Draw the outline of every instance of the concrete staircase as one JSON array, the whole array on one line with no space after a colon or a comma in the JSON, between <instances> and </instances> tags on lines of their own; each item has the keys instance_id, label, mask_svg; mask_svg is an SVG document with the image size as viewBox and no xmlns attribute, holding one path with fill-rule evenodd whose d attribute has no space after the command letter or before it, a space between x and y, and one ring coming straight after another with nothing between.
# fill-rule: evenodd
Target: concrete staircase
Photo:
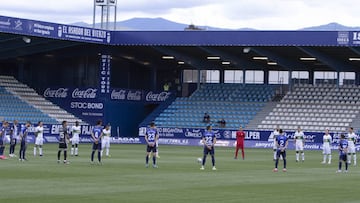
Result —
<instances>
[{"instance_id":1,"label":"concrete staircase","mask_svg":"<svg viewBox=\"0 0 360 203\"><path fill-rule=\"evenodd\" d=\"M80 124L87 124L87 123L76 117L72 114L62 109L58 106L47 100L42 96L38 94L35 90L24 84L20 82L11 76L0 76L0 85L4 87L8 91L30 105L52 118L58 123L61 123L64 119L70 123L75 123L75 121L79 121Z\"/></svg>"},{"instance_id":2,"label":"concrete staircase","mask_svg":"<svg viewBox=\"0 0 360 203\"><path fill-rule=\"evenodd\" d=\"M268 116L271 111L276 107L277 102L271 101L273 102L268 102L262 109L261 111L256 114L256 115L249 123L246 127L246 130L257 130L259 124L264 120L266 116Z\"/></svg>"}]
</instances>

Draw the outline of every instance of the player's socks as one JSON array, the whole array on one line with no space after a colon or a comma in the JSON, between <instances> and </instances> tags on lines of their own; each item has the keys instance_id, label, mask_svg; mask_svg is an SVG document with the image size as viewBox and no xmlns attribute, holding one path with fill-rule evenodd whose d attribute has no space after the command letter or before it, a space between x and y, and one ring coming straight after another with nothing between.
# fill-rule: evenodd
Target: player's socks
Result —
<instances>
[{"instance_id":1,"label":"player's socks","mask_svg":"<svg viewBox=\"0 0 360 203\"><path fill-rule=\"evenodd\" d=\"M76 147L75 150L75 156L79 155L78 154L78 147Z\"/></svg>"},{"instance_id":2,"label":"player's socks","mask_svg":"<svg viewBox=\"0 0 360 203\"><path fill-rule=\"evenodd\" d=\"M300 153L296 152L296 161L299 161L299 154Z\"/></svg>"},{"instance_id":3,"label":"player's socks","mask_svg":"<svg viewBox=\"0 0 360 203\"><path fill-rule=\"evenodd\" d=\"M67 157L67 150L64 150L64 160L66 163Z\"/></svg>"},{"instance_id":4,"label":"player's socks","mask_svg":"<svg viewBox=\"0 0 360 203\"><path fill-rule=\"evenodd\" d=\"M71 155L74 155L74 146L72 146L71 149Z\"/></svg>"},{"instance_id":5,"label":"player's socks","mask_svg":"<svg viewBox=\"0 0 360 203\"><path fill-rule=\"evenodd\" d=\"M98 151L98 161L101 162L101 153L102 152Z\"/></svg>"},{"instance_id":6,"label":"player's socks","mask_svg":"<svg viewBox=\"0 0 360 203\"><path fill-rule=\"evenodd\" d=\"M278 157L275 161L275 168L278 168L278 164L279 160Z\"/></svg>"},{"instance_id":7,"label":"player's socks","mask_svg":"<svg viewBox=\"0 0 360 203\"><path fill-rule=\"evenodd\" d=\"M103 150L101 150L100 152L101 158L103 155Z\"/></svg>"},{"instance_id":8,"label":"player's socks","mask_svg":"<svg viewBox=\"0 0 360 203\"><path fill-rule=\"evenodd\" d=\"M339 160L338 169L340 172L342 167L342 162L340 161ZM346 164L347 166L347 161Z\"/></svg>"},{"instance_id":9,"label":"player's socks","mask_svg":"<svg viewBox=\"0 0 360 203\"><path fill-rule=\"evenodd\" d=\"M286 170L286 166L287 162L285 158L283 160L284 167Z\"/></svg>"},{"instance_id":10,"label":"player's socks","mask_svg":"<svg viewBox=\"0 0 360 203\"><path fill-rule=\"evenodd\" d=\"M345 163L345 169L347 172L348 168L348 163Z\"/></svg>"},{"instance_id":11,"label":"player's socks","mask_svg":"<svg viewBox=\"0 0 360 203\"><path fill-rule=\"evenodd\" d=\"M92 151L91 156L91 160L93 163L95 151Z\"/></svg>"},{"instance_id":12,"label":"player's socks","mask_svg":"<svg viewBox=\"0 0 360 203\"><path fill-rule=\"evenodd\" d=\"M153 161L153 166L156 166L156 156L154 156L152 157Z\"/></svg>"},{"instance_id":13,"label":"player's socks","mask_svg":"<svg viewBox=\"0 0 360 203\"><path fill-rule=\"evenodd\" d=\"M242 157L243 161L245 157L244 150L245 149L242 149Z\"/></svg>"},{"instance_id":14,"label":"player's socks","mask_svg":"<svg viewBox=\"0 0 360 203\"><path fill-rule=\"evenodd\" d=\"M148 164L149 160L149 156L147 154L146 156L146 164Z\"/></svg>"},{"instance_id":15,"label":"player's socks","mask_svg":"<svg viewBox=\"0 0 360 203\"><path fill-rule=\"evenodd\" d=\"M331 164L332 155L331 154L327 157L329 157L328 164Z\"/></svg>"},{"instance_id":16,"label":"player's socks","mask_svg":"<svg viewBox=\"0 0 360 203\"><path fill-rule=\"evenodd\" d=\"M212 156L212 164L214 168L215 166L215 158L216 157Z\"/></svg>"},{"instance_id":17,"label":"player's socks","mask_svg":"<svg viewBox=\"0 0 360 203\"><path fill-rule=\"evenodd\" d=\"M34 153L33 151L35 157L36 155L36 147L34 147Z\"/></svg>"},{"instance_id":18,"label":"player's socks","mask_svg":"<svg viewBox=\"0 0 360 203\"><path fill-rule=\"evenodd\" d=\"M355 159L357 159L356 154L353 154L353 162L355 166L357 164L357 160Z\"/></svg>"},{"instance_id":19,"label":"player's socks","mask_svg":"<svg viewBox=\"0 0 360 203\"><path fill-rule=\"evenodd\" d=\"M327 155L325 154L323 155L323 159L322 163L325 164L326 163Z\"/></svg>"},{"instance_id":20,"label":"player's socks","mask_svg":"<svg viewBox=\"0 0 360 203\"><path fill-rule=\"evenodd\" d=\"M303 161L305 160L305 156L303 151L301 154L302 158L302 162Z\"/></svg>"},{"instance_id":21,"label":"player's socks","mask_svg":"<svg viewBox=\"0 0 360 203\"><path fill-rule=\"evenodd\" d=\"M352 159L350 152L348 155L348 161L347 159L348 164L351 164L351 157Z\"/></svg>"},{"instance_id":22,"label":"player's socks","mask_svg":"<svg viewBox=\"0 0 360 203\"><path fill-rule=\"evenodd\" d=\"M39 150L39 155L42 156L43 154L42 147L40 147Z\"/></svg>"},{"instance_id":23,"label":"player's socks","mask_svg":"<svg viewBox=\"0 0 360 203\"><path fill-rule=\"evenodd\" d=\"M0 155L2 156L4 154L5 146L1 146L0 149Z\"/></svg>"},{"instance_id":24,"label":"player's socks","mask_svg":"<svg viewBox=\"0 0 360 203\"><path fill-rule=\"evenodd\" d=\"M109 148L106 148L106 156L109 156Z\"/></svg>"},{"instance_id":25,"label":"player's socks","mask_svg":"<svg viewBox=\"0 0 360 203\"><path fill-rule=\"evenodd\" d=\"M202 161L202 166L205 166L206 161L206 157L208 156L204 155Z\"/></svg>"},{"instance_id":26,"label":"player's socks","mask_svg":"<svg viewBox=\"0 0 360 203\"><path fill-rule=\"evenodd\" d=\"M60 159L61 150L58 150L58 154L57 157L59 161Z\"/></svg>"},{"instance_id":27,"label":"player's socks","mask_svg":"<svg viewBox=\"0 0 360 203\"><path fill-rule=\"evenodd\" d=\"M277 152L275 150L273 156L274 156L274 160L278 159L277 158Z\"/></svg>"}]
</instances>

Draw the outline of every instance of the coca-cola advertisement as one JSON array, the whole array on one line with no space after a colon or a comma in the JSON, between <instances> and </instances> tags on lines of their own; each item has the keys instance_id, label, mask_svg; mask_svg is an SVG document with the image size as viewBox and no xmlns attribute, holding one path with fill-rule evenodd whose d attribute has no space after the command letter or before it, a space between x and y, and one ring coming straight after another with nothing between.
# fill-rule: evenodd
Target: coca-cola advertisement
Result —
<instances>
[{"instance_id":1,"label":"coca-cola advertisement","mask_svg":"<svg viewBox=\"0 0 360 203\"><path fill-rule=\"evenodd\" d=\"M43 96L46 98L66 98L68 94L68 88L56 88L54 89L48 88L44 91Z\"/></svg>"},{"instance_id":2,"label":"coca-cola advertisement","mask_svg":"<svg viewBox=\"0 0 360 203\"><path fill-rule=\"evenodd\" d=\"M149 91L139 90L119 89L112 89L110 96L110 100L127 101L143 102L150 103L158 103L166 101L166 100L172 96L174 96L172 92L164 91Z\"/></svg>"},{"instance_id":3,"label":"coca-cola advertisement","mask_svg":"<svg viewBox=\"0 0 360 203\"><path fill-rule=\"evenodd\" d=\"M147 93L145 99L148 102L162 102L166 100L170 97L171 93L171 92L164 91L162 92L155 93L151 91Z\"/></svg>"},{"instance_id":4,"label":"coca-cola advertisement","mask_svg":"<svg viewBox=\"0 0 360 203\"><path fill-rule=\"evenodd\" d=\"M88 98L95 99L97 96L97 89L93 88L89 88L82 90L81 90L78 88L77 88L73 90L72 94L72 98L79 98L90 99Z\"/></svg>"},{"instance_id":5,"label":"coca-cola advertisement","mask_svg":"<svg viewBox=\"0 0 360 203\"><path fill-rule=\"evenodd\" d=\"M77 117L82 119L92 124L96 122L96 120L104 118L105 106L105 100L101 98L100 93L98 88L89 87L85 88L76 88L53 87L44 89L43 95L46 99L57 105L61 108L76 116Z\"/></svg>"}]
</instances>

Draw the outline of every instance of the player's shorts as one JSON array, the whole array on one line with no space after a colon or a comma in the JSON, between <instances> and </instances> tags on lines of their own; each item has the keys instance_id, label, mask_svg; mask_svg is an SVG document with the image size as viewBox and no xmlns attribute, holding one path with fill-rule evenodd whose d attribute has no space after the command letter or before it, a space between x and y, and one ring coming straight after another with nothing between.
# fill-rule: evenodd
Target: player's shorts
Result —
<instances>
[{"instance_id":1,"label":"player's shorts","mask_svg":"<svg viewBox=\"0 0 360 203\"><path fill-rule=\"evenodd\" d=\"M41 137L36 137L35 141L35 145L43 145L43 138Z\"/></svg>"},{"instance_id":2,"label":"player's shorts","mask_svg":"<svg viewBox=\"0 0 360 203\"><path fill-rule=\"evenodd\" d=\"M274 141L273 144L273 150L276 151L277 149L276 141Z\"/></svg>"},{"instance_id":3,"label":"player's shorts","mask_svg":"<svg viewBox=\"0 0 360 203\"><path fill-rule=\"evenodd\" d=\"M71 138L71 141L72 145L79 144L79 137L77 136L75 136Z\"/></svg>"},{"instance_id":4,"label":"player's shorts","mask_svg":"<svg viewBox=\"0 0 360 203\"><path fill-rule=\"evenodd\" d=\"M104 137L102 141L102 148L110 148L110 138L108 137Z\"/></svg>"},{"instance_id":5,"label":"player's shorts","mask_svg":"<svg viewBox=\"0 0 360 203\"><path fill-rule=\"evenodd\" d=\"M151 146L147 145L147 149L145 150L149 153L150 152L156 153L157 152L157 148L154 144L154 146Z\"/></svg>"},{"instance_id":6,"label":"player's shorts","mask_svg":"<svg viewBox=\"0 0 360 203\"><path fill-rule=\"evenodd\" d=\"M345 161L346 163L347 159L347 154L345 153L340 153L339 158L339 160Z\"/></svg>"},{"instance_id":7,"label":"player's shorts","mask_svg":"<svg viewBox=\"0 0 360 203\"><path fill-rule=\"evenodd\" d=\"M329 146L323 146L323 154L331 154L331 147Z\"/></svg>"},{"instance_id":8,"label":"player's shorts","mask_svg":"<svg viewBox=\"0 0 360 203\"><path fill-rule=\"evenodd\" d=\"M356 153L356 149L354 144L353 146L349 146L348 149L348 153Z\"/></svg>"},{"instance_id":9,"label":"player's shorts","mask_svg":"<svg viewBox=\"0 0 360 203\"><path fill-rule=\"evenodd\" d=\"M303 151L304 150L303 143L301 142L296 142L295 149L297 151Z\"/></svg>"},{"instance_id":10,"label":"player's shorts","mask_svg":"<svg viewBox=\"0 0 360 203\"><path fill-rule=\"evenodd\" d=\"M17 138L12 138L10 141L11 146L12 145L16 145L17 143Z\"/></svg>"},{"instance_id":11,"label":"player's shorts","mask_svg":"<svg viewBox=\"0 0 360 203\"><path fill-rule=\"evenodd\" d=\"M59 149L67 149L67 143L59 143Z\"/></svg>"},{"instance_id":12,"label":"player's shorts","mask_svg":"<svg viewBox=\"0 0 360 203\"><path fill-rule=\"evenodd\" d=\"M93 143L92 148L93 151L98 150L100 151L102 148L101 149L102 145L101 142L97 142L99 143Z\"/></svg>"},{"instance_id":13,"label":"player's shorts","mask_svg":"<svg viewBox=\"0 0 360 203\"><path fill-rule=\"evenodd\" d=\"M244 146L244 142L243 141L239 141L239 143L237 140L236 144L237 148L243 148Z\"/></svg>"},{"instance_id":14,"label":"player's shorts","mask_svg":"<svg viewBox=\"0 0 360 203\"><path fill-rule=\"evenodd\" d=\"M27 145L27 144L26 140L21 140L20 143L20 150L25 150Z\"/></svg>"},{"instance_id":15,"label":"player's shorts","mask_svg":"<svg viewBox=\"0 0 360 203\"><path fill-rule=\"evenodd\" d=\"M205 146L204 149L204 155L211 154L209 155L214 155L215 153L214 145L211 149L207 149L209 148Z\"/></svg>"},{"instance_id":16,"label":"player's shorts","mask_svg":"<svg viewBox=\"0 0 360 203\"><path fill-rule=\"evenodd\" d=\"M277 159L279 159L281 155L282 156L284 160L286 157L286 150L282 151L279 149L277 149Z\"/></svg>"}]
</instances>

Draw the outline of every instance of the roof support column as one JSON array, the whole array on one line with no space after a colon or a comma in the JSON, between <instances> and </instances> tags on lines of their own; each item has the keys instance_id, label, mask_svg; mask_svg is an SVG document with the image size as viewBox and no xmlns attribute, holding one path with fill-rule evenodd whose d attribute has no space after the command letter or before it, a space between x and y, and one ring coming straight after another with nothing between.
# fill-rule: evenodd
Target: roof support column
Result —
<instances>
[{"instance_id":1,"label":"roof support column","mask_svg":"<svg viewBox=\"0 0 360 203\"><path fill-rule=\"evenodd\" d=\"M197 91L199 89L201 84L200 79L201 81L201 75L202 71L199 69L197 69L198 73L197 77L198 75L197 82Z\"/></svg>"},{"instance_id":2,"label":"roof support column","mask_svg":"<svg viewBox=\"0 0 360 203\"><path fill-rule=\"evenodd\" d=\"M293 83L292 76L292 70L289 70L288 83L289 87L288 88L289 92L293 92L292 91L293 84L291 83Z\"/></svg>"},{"instance_id":3,"label":"roof support column","mask_svg":"<svg viewBox=\"0 0 360 203\"><path fill-rule=\"evenodd\" d=\"M157 81L157 67L156 69L155 67L151 69L151 90L154 91L158 88L156 87Z\"/></svg>"},{"instance_id":4,"label":"roof support column","mask_svg":"<svg viewBox=\"0 0 360 203\"><path fill-rule=\"evenodd\" d=\"M267 69L268 70L264 70L264 79L263 77L264 84L269 84L269 70Z\"/></svg>"},{"instance_id":5,"label":"roof support column","mask_svg":"<svg viewBox=\"0 0 360 203\"><path fill-rule=\"evenodd\" d=\"M246 83L245 81L246 79L246 75L245 77L246 70L245 68L242 69L243 73L242 77L243 75L242 80L243 85L247 84Z\"/></svg>"},{"instance_id":6,"label":"roof support column","mask_svg":"<svg viewBox=\"0 0 360 203\"><path fill-rule=\"evenodd\" d=\"M224 83L224 71L226 71L222 68L218 71L220 71L220 75L219 73L220 79L220 83Z\"/></svg>"},{"instance_id":7,"label":"roof support column","mask_svg":"<svg viewBox=\"0 0 360 203\"><path fill-rule=\"evenodd\" d=\"M360 83L360 71L356 71L358 72L355 72L355 85L359 85Z\"/></svg>"},{"instance_id":8,"label":"roof support column","mask_svg":"<svg viewBox=\"0 0 360 203\"><path fill-rule=\"evenodd\" d=\"M314 84L314 72L315 71L311 70L309 72L309 79L308 84Z\"/></svg>"}]
</instances>

